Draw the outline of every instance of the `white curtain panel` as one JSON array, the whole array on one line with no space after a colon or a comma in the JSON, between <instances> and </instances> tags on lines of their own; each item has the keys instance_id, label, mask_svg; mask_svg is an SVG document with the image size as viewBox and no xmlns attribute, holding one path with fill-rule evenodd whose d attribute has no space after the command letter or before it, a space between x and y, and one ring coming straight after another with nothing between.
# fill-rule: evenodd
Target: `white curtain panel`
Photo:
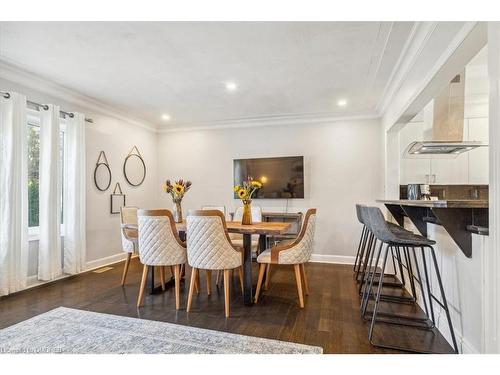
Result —
<instances>
[{"instance_id":1,"label":"white curtain panel","mask_svg":"<svg viewBox=\"0 0 500 375\"><path fill-rule=\"evenodd\" d=\"M28 252L28 231L27 164L27 138L26 97L16 93L10 93L10 98L0 98L0 295L4 295L24 289L27 284Z\"/></svg>"},{"instance_id":2,"label":"white curtain panel","mask_svg":"<svg viewBox=\"0 0 500 375\"><path fill-rule=\"evenodd\" d=\"M64 205L64 273L73 274L84 271L85 267L86 233L85 219L86 195L85 170L86 166L85 159L85 115L78 113L74 113L74 118L66 118L65 145L65 155L64 164L65 168Z\"/></svg>"},{"instance_id":3,"label":"white curtain panel","mask_svg":"<svg viewBox=\"0 0 500 375\"><path fill-rule=\"evenodd\" d=\"M54 105L49 105L47 110L43 109L40 112L41 121L40 126L40 159L39 168L40 178L39 201L39 247L38 280L52 280L62 274L61 236L60 230L61 220L61 182L60 141L60 120L59 116L60 112L59 107Z\"/></svg>"}]
</instances>

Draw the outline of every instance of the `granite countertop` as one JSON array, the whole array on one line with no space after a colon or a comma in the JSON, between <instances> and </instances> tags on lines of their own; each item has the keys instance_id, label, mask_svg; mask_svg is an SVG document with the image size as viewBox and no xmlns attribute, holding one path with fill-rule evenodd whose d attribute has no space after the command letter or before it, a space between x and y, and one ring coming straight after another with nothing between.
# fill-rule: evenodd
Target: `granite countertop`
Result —
<instances>
[{"instance_id":1,"label":"granite countertop","mask_svg":"<svg viewBox=\"0 0 500 375\"><path fill-rule=\"evenodd\" d=\"M406 206L424 207L431 208L488 208L489 203L488 200L459 199L445 200L405 200L407 199L399 200L385 200L381 199L376 202L387 204Z\"/></svg>"}]
</instances>

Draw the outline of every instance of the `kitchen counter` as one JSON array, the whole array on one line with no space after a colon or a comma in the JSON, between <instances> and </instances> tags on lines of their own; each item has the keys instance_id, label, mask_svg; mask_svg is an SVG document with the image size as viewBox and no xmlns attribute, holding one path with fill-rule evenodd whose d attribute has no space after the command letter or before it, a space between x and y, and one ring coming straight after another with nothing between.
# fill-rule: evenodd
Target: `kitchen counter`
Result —
<instances>
[{"instance_id":1,"label":"kitchen counter","mask_svg":"<svg viewBox=\"0 0 500 375\"><path fill-rule=\"evenodd\" d=\"M488 235L488 200L472 199L426 200L409 200L405 199L395 200L389 200L381 199L376 202L383 203L392 215L399 225L404 226L404 217L410 219L417 229L423 236L427 237L427 223L440 225L444 228L467 257L472 257L472 233L483 235Z\"/></svg>"},{"instance_id":2,"label":"kitchen counter","mask_svg":"<svg viewBox=\"0 0 500 375\"><path fill-rule=\"evenodd\" d=\"M447 200L411 200L404 199L400 200L377 200L377 202L387 204L399 205L419 207L438 208L488 208L489 201L485 200L464 200L457 199Z\"/></svg>"}]
</instances>

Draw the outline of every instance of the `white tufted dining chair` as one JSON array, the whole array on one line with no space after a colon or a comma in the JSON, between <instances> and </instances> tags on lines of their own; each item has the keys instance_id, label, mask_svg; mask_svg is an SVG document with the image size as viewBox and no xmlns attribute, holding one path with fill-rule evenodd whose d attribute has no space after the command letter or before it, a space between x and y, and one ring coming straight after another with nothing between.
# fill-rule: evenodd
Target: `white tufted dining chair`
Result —
<instances>
[{"instance_id":1,"label":"white tufted dining chair","mask_svg":"<svg viewBox=\"0 0 500 375\"><path fill-rule=\"evenodd\" d=\"M125 283L132 255L138 251L138 242L137 219L137 212L138 208L131 206L125 206L121 208L120 212L121 230L121 235L122 247L123 251L127 253L127 257L125 262L121 283L122 287Z\"/></svg>"},{"instance_id":2,"label":"white tufted dining chair","mask_svg":"<svg viewBox=\"0 0 500 375\"><path fill-rule=\"evenodd\" d=\"M222 212L225 218L226 216L226 207L224 206L211 206L205 205L207 206L202 206L201 210L218 210Z\"/></svg>"},{"instance_id":3,"label":"white tufted dining chair","mask_svg":"<svg viewBox=\"0 0 500 375\"><path fill-rule=\"evenodd\" d=\"M138 210L139 248L139 257L141 262L144 266L143 271L137 306L141 306L143 302L148 270L149 267L160 267L160 274L162 287L164 290L164 276L165 266L174 266L174 271L175 285L176 309L180 309L180 275L181 267L187 260L186 246L179 237L175 222L172 213L168 210Z\"/></svg>"},{"instance_id":4,"label":"white tufted dining chair","mask_svg":"<svg viewBox=\"0 0 500 375\"><path fill-rule=\"evenodd\" d=\"M298 237L294 240L288 241L284 241L273 247L263 252L258 256L257 261L260 265L258 282L255 297L255 301L257 304L262 284L263 278L267 267L272 264L293 265L295 270L295 274L300 307L304 308L304 300L302 288L302 282L304 282L305 294L309 295L309 289L304 266L310 259L312 253L314 237L316 216L316 209L309 209L306 213L302 227ZM269 272L265 282L267 283L270 275Z\"/></svg>"},{"instance_id":5,"label":"white tufted dining chair","mask_svg":"<svg viewBox=\"0 0 500 375\"><path fill-rule=\"evenodd\" d=\"M229 296L230 290L229 271L233 269L238 269L240 273L240 282L242 282L242 249L234 246L232 243L228 233L224 216L219 210L200 210L190 212L186 218L187 232L187 249L188 263L192 268L190 285L187 306L187 311L191 311L193 293L198 273L200 269L206 270L210 272L214 270L220 270L224 272L225 316L229 317L230 308L229 303L230 298Z\"/></svg>"}]
</instances>

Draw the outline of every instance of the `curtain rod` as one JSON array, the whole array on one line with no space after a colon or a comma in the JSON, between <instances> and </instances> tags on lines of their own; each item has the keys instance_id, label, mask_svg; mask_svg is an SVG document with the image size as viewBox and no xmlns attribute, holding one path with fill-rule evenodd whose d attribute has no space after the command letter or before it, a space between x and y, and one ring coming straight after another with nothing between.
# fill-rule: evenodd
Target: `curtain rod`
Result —
<instances>
[{"instance_id":1,"label":"curtain rod","mask_svg":"<svg viewBox=\"0 0 500 375\"><path fill-rule=\"evenodd\" d=\"M42 104L28 100L27 99L27 104L37 107L38 111L41 107L42 108L46 110L48 109L48 105ZM74 115L75 114L61 110L60 109L60 113L73 119ZM5 99L9 99L11 96L9 92L0 91L0 95L1 93ZM89 123L93 123L93 119L85 118L85 121Z\"/></svg>"}]
</instances>

